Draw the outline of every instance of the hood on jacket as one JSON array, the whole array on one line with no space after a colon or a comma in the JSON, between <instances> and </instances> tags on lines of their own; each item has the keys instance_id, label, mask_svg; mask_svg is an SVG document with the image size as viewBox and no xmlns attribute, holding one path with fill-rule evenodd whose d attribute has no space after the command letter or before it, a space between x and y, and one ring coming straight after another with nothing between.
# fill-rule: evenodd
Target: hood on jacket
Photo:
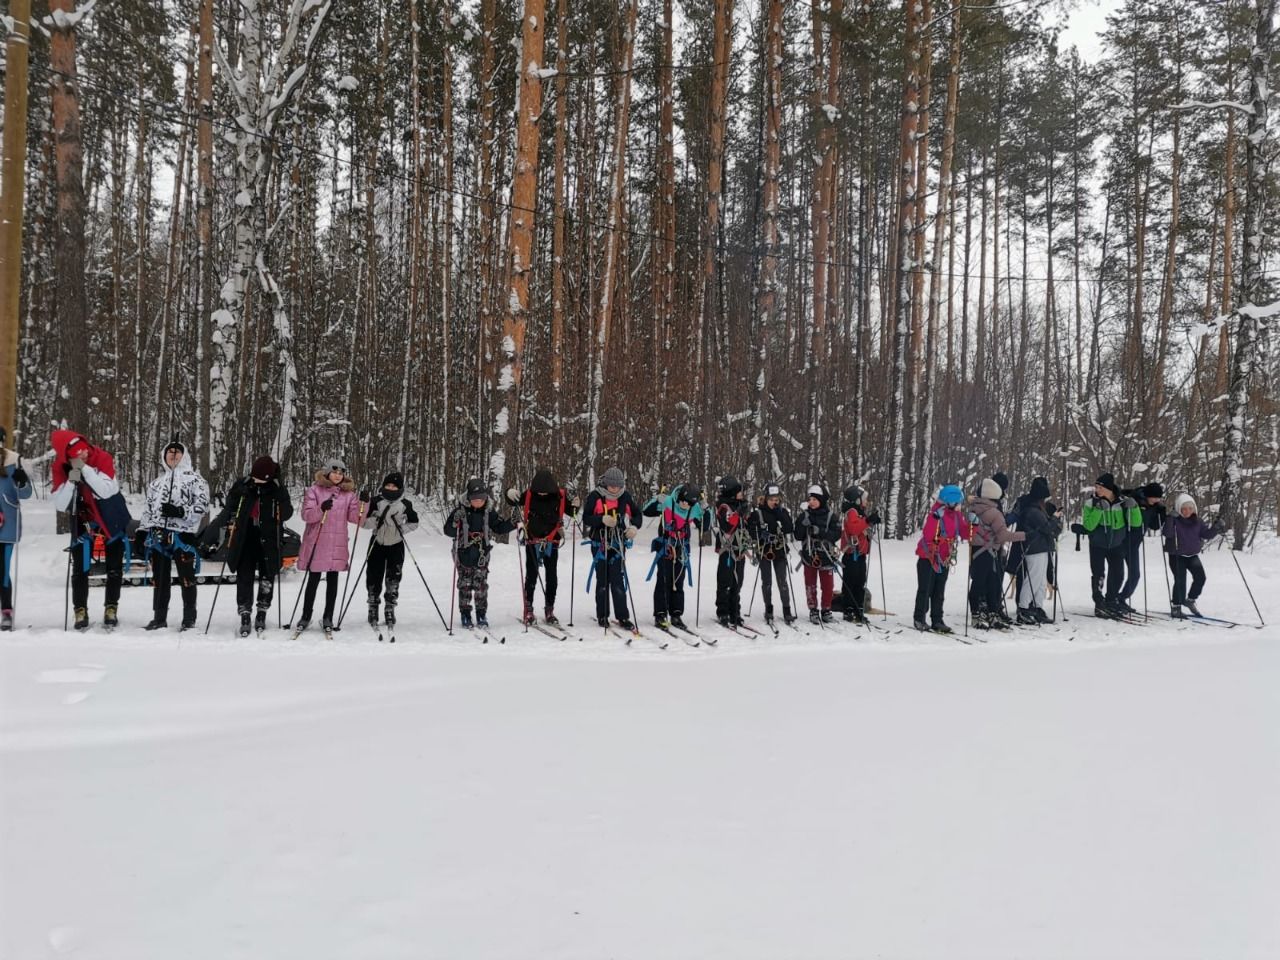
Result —
<instances>
[{"instance_id":1,"label":"hood on jacket","mask_svg":"<svg viewBox=\"0 0 1280 960\"><path fill-rule=\"evenodd\" d=\"M547 496L558 494L560 488L554 476L550 470L545 468L539 468L535 473L529 488L534 495Z\"/></svg>"},{"instance_id":2,"label":"hood on jacket","mask_svg":"<svg viewBox=\"0 0 1280 960\"><path fill-rule=\"evenodd\" d=\"M355 490L355 482L348 476L344 476L343 480L337 485L333 484L328 478L329 469L320 469L314 475L314 480L315 484L323 488L332 488L336 487L344 492L350 492Z\"/></svg>"},{"instance_id":3,"label":"hood on jacket","mask_svg":"<svg viewBox=\"0 0 1280 960\"><path fill-rule=\"evenodd\" d=\"M937 498L938 503L947 506L959 506L964 500L964 496L963 492L959 486L954 484L943 485L939 491Z\"/></svg>"},{"instance_id":4,"label":"hood on jacket","mask_svg":"<svg viewBox=\"0 0 1280 960\"><path fill-rule=\"evenodd\" d=\"M1037 501L1047 499L1050 495L1050 487L1047 478L1040 476L1036 476L1032 481L1028 495L1032 501Z\"/></svg>"},{"instance_id":5,"label":"hood on jacket","mask_svg":"<svg viewBox=\"0 0 1280 960\"><path fill-rule=\"evenodd\" d=\"M194 467L189 453L183 445L179 444L171 443L162 448L160 459L160 463L163 473L166 475L171 472L178 474L194 472ZM177 448L182 449L182 457L177 467L170 471L170 469L165 461L167 450Z\"/></svg>"}]
</instances>

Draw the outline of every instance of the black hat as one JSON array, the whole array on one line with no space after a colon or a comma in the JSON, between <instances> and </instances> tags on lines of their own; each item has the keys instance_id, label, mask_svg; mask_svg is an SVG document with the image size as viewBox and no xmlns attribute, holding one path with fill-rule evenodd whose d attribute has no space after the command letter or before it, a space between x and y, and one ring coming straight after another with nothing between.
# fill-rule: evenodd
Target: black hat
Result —
<instances>
[{"instance_id":1,"label":"black hat","mask_svg":"<svg viewBox=\"0 0 1280 960\"><path fill-rule=\"evenodd\" d=\"M696 484L690 483L684 483L679 486L676 498L676 502L682 502L690 504L695 504L700 500L701 494L701 490Z\"/></svg>"},{"instance_id":2,"label":"black hat","mask_svg":"<svg viewBox=\"0 0 1280 960\"><path fill-rule=\"evenodd\" d=\"M865 495L865 491L855 484L846 487L843 493L844 503L845 509L860 504Z\"/></svg>"},{"instance_id":3,"label":"black hat","mask_svg":"<svg viewBox=\"0 0 1280 960\"><path fill-rule=\"evenodd\" d=\"M1104 487L1110 490L1115 496L1119 497L1119 488L1113 474L1109 472L1104 472L1097 477L1096 485Z\"/></svg>"},{"instance_id":4,"label":"black hat","mask_svg":"<svg viewBox=\"0 0 1280 960\"><path fill-rule=\"evenodd\" d=\"M1050 494L1050 485L1045 477L1038 476L1033 479L1029 493L1030 499L1038 501L1048 498Z\"/></svg>"},{"instance_id":5,"label":"black hat","mask_svg":"<svg viewBox=\"0 0 1280 960\"><path fill-rule=\"evenodd\" d=\"M1148 499L1164 497L1164 489L1161 483L1157 482L1153 482L1144 486L1142 490L1143 495Z\"/></svg>"},{"instance_id":6,"label":"black hat","mask_svg":"<svg viewBox=\"0 0 1280 960\"><path fill-rule=\"evenodd\" d=\"M775 483L768 483L764 489L764 494L766 498L773 497L781 497L782 492L780 486Z\"/></svg>"},{"instance_id":7,"label":"black hat","mask_svg":"<svg viewBox=\"0 0 1280 960\"><path fill-rule=\"evenodd\" d=\"M486 484L478 478L472 478L467 481L465 500L470 501L476 499L488 500L489 496L488 490Z\"/></svg>"},{"instance_id":8,"label":"black hat","mask_svg":"<svg viewBox=\"0 0 1280 960\"><path fill-rule=\"evenodd\" d=\"M551 471L545 468L540 468L536 471L530 486L531 493L542 495L549 495L559 492L559 487Z\"/></svg>"},{"instance_id":9,"label":"black hat","mask_svg":"<svg viewBox=\"0 0 1280 960\"><path fill-rule=\"evenodd\" d=\"M994 472L990 478L1000 485L1002 497L1009 487L1009 477L1003 472Z\"/></svg>"},{"instance_id":10,"label":"black hat","mask_svg":"<svg viewBox=\"0 0 1280 960\"><path fill-rule=\"evenodd\" d=\"M385 476L382 482L382 487L393 486L402 490L404 486L403 474L399 472L393 471Z\"/></svg>"},{"instance_id":11,"label":"black hat","mask_svg":"<svg viewBox=\"0 0 1280 960\"><path fill-rule=\"evenodd\" d=\"M730 498L736 496L742 489L742 485L736 478L731 475L725 475L719 480L718 485L719 495L723 498Z\"/></svg>"},{"instance_id":12,"label":"black hat","mask_svg":"<svg viewBox=\"0 0 1280 960\"><path fill-rule=\"evenodd\" d=\"M174 433L164 452L166 453L170 450L177 450L184 454L186 453L186 448L180 441L180 436L178 433Z\"/></svg>"}]
</instances>

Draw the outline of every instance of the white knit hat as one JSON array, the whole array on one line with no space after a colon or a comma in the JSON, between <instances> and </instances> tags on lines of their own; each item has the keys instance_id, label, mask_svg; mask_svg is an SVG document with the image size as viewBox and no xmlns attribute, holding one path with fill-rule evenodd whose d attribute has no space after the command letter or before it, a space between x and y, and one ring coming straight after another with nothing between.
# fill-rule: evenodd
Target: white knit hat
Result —
<instances>
[{"instance_id":1,"label":"white knit hat","mask_svg":"<svg viewBox=\"0 0 1280 960\"><path fill-rule=\"evenodd\" d=\"M997 482L991 478L985 478L980 485L979 493L981 497L991 500L999 500L1003 494L1003 490Z\"/></svg>"},{"instance_id":2,"label":"white knit hat","mask_svg":"<svg viewBox=\"0 0 1280 960\"><path fill-rule=\"evenodd\" d=\"M1183 506L1190 505L1194 513L1198 511L1197 504L1193 497L1187 493L1183 493L1178 495L1175 501L1175 505L1174 509L1176 514L1180 514Z\"/></svg>"}]
</instances>

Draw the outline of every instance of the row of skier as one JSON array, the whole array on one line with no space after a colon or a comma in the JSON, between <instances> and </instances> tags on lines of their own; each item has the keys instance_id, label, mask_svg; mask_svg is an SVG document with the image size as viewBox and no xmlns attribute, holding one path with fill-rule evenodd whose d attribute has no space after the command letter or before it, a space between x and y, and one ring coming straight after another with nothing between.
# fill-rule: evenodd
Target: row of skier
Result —
<instances>
[{"instance_id":1,"label":"row of skier","mask_svg":"<svg viewBox=\"0 0 1280 960\"><path fill-rule=\"evenodd\" d=\"M555 627L558 555L565 542L565 523L580 524L591 552L597 621L633 630L625 556L647 516L659 521L651 542L654 620L662 629L684 628L685 586L693 583L692 532L712 527L716 560L716 618L728 628L743 627L741 596L748 558L758 564L766 623L775 621L774 587L785 624L796 620L789 574L792 548L797 550L810 621L829 622L836 607L835 576L841 580L838 609L848 621L865 622L869 595L866 588L872 529L881 521L864 490L851 484L836 510L824 483L812 484L795 518L782 503L782 490L771 483L754 499L732 475L719 480L713 505L705 506L698 486L684 482L638 506L619 467L609 467L583 502L545 469L538 469L527 489L504 491L509 511L496 510L484 482L472 479L442 527L452 540L456 594L462 625L487 627L489 557L495 538L517 530L522 548L525 623L533 622L538 583L543 584L543 622ZM105 542L104 626L116 626L125 560L141 550L153 571L153 615L147 629L167 628L173 574L177 575L182 601L182 629L196 626L196 579L202 555L221 550L235 578L241 633L264 630L282 563L281 533L294 508L274 460L264 455L227 491L221 511L205 526L210 490L177 437L162 452L162 471L148 486L137 535L127 535L130 518L109 453L72 430L53 431L52 495L55 508L71 514L70 584L76 629L88 628L88 583L92 546L99 535ZM1056 553L1063 522L1042 476L1006 510L1007 476L996 472L967 497L957 485L943 486L925 518L917 553L917 590L913 621L918 629L948 632L941 613L948 576L963 540L970 545L969 605L977 627L1000 628L1016 621L1003 610L1004 575L1016 578L1017 623L1047 622L1046 593L1056 582ZM339 574L352 565L347 526L355 524L372 531L363 561L370 624L394 626L407 534L418 528L419 513L398 472L389 472L376 492L358 489L342 460L323 462L303 497L301 516L305 527L297 562L306 575L297 630L312 622L320 579L326 580L322 625L332 630L337 610ZM1159 483L1125 491L1105 472L1070 530L1089 539L1095 614L1121 620L1135 613L1130 601L1139 584L1144 531L1161 530L1173 575L1172 615L1200 614L1195 604L1206 582L1199 552L1221 530L1200 520L1193 498L1183 493L1168 515ZM7 450L0 476L1 624L12 626L11 554L21 535L20 501L31 494L30 481L13 451Z\"/></svg>"}]
</instances>

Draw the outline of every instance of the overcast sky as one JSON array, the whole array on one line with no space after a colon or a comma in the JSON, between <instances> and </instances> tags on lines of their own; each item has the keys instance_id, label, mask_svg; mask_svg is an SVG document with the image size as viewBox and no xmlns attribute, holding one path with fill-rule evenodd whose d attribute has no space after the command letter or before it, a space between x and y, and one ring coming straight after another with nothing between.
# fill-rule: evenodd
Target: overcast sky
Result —
<instances>
[{"instance_id":1,"label":"overcast sky","mask_svg":"<svg viewBox=\"0 0 1280 960\"><path fill-rule=\"evenodd\" d=\"M1063 24L1060 47L1065 49L1075 44L1085 62L1097 61L1101 52L1100 33L1106 26L1105 17L1119 6L1119 0L1080 0L1075 9L1068 14L1052 13L1046 15L1046 22Z\"/></svg>"}]
</instances>

